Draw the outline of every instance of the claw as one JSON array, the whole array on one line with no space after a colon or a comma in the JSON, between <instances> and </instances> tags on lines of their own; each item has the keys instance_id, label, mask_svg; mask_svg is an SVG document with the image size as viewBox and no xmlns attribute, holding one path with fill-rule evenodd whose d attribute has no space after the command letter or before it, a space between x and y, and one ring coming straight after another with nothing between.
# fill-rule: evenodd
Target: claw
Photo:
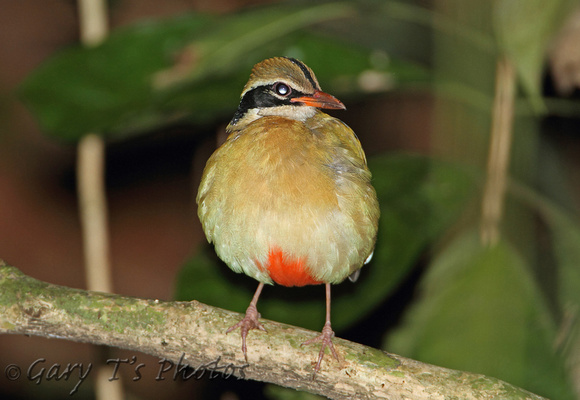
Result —
<instances>
[{"instance_id":1,"label":"claw","mask_svg":"<svg viewBox=\"0 0 580 400\"><path fill-rule=\"evenodd\" d=\"M337 361L341 361L339 356L332 342L332 338L336 335L332 329L329 321L327 321L324 326L320 335L315 338L306 341L301 344L301 346L311 344L317 342L321 342L322 344L319 354L317 362L314 368L313 380L320 368L322 360L324 356L326 347L330 349L333 356Z\"/></svg>"},{"instance_id":2,"label":"claw","mask_svg":"<svg viewBox=\"0 0 580 400\"><path fill-rule=\"evenodd\" d=\"M249 331L254 329L258 329L267 332L263 325L259 322L260 314L257 310L256 304L259 296L263 287L263 283L260 283L252 301L248 307L245 315L243 319L234 325L229 328L226 332L227 334L240 327L240 331L242 340L242 349L246 362L248 361L247 354L246 338Z\"/></svg>"}]
</instances>

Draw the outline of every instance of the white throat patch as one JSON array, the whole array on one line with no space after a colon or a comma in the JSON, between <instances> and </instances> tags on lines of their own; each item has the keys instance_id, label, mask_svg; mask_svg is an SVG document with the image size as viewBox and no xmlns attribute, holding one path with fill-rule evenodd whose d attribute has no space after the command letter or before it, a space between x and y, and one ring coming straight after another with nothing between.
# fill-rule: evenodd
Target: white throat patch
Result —
<instances>
[{"instance_id":1,"label":"white throat patch","mask_svg":"<svg viewBox=\"0 0 580 400\"><path fill-rule=\"evenodd\" d=\"M261 109L257 109L257 116L278 116L303 122L315 115L317 109L314 107L308 106L286 105L282 105L284 106L268 107Z\"/></svg>"}]
</instances>

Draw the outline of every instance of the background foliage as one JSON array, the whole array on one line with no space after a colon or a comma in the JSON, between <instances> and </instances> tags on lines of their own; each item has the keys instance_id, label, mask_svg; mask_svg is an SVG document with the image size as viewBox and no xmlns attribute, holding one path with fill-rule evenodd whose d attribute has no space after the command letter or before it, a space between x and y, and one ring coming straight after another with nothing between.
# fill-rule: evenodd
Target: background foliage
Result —
<instances>
[{"instance_id":1,"label":"background foliage","mask_svg":"<svg viewBox=\"0 0 580 400\"><path fill-rule=\"evenodd\" d=\"M349 101L361 101L417 89L433 99L435 118L430 155L380 154L369 159L382 211L376 254L356 285L345 284L336 288L333 303L333 327L364 341L356 326L379 329L383 349L439 365L491 375L553 399L576 399L580 385L578 319L580 300L580 228L577 211L558 156L542 136L542 122L552 115L568 113L567 119L579 117L576 100L553 101L545 96L546 51L576 2L564 0L519 0L473 1L449 0L435 2L385 1L276 3L223 16L199 13L161 20L145 21L112 33L102 46L89 49L74 46L55 55L28 77L19 93L36 115L45 132L61 142L75 142L86 132L99 132L112 142L127 140L176 123L214 127L230 118L253 63L270 56L285 55L303 59L315 72L325 90ZM506 56L516 68L518 87L508 193L498 244L483 244L479 234L481 203L491 125L496 62ZM177 299L192 299L243 312L256 286L231 272L218 261L211 248L201 248L182 268L176 284ZM267 290L258 307L264 317L319 330L324 318L323 291L319 288ZM405 303L383 307L401 299L400 285L415 294L403 296ZM268 388L268 396L282 398L291 394ZM388 321L372 325L366 318ZM397 308L395 318L383 313Z\"/></svg>"}]
</instances>

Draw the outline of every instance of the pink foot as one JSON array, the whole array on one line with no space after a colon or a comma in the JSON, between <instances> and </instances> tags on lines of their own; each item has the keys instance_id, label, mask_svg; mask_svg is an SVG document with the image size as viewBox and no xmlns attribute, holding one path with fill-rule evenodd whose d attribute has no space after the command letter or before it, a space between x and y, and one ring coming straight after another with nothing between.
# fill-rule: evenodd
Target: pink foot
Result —
<instances>
[{"instance_id":1,"label":"pink foot","mask_svg":"<svg viewBox=\"0 0 580 400\"><path fill-rule=\"evenodd\" d=\"M239 327L241 332L242 344L242 350L247 363L247 355L246 338L249 331L254 329L258 329L263 331L267 331L259 321L260 316L255 305L251 304L246 311L245 317L240 321L236 324L230 327L226 332L226 335Z\"/></svg>"},{"instance_id":2,"label":"pink foot","mask_svg":"<svg viewBox=\"0 0 580 400\"><path fill-rule=\"evenodd\" d=\"M332 354L336 360L341 361L336 351L332 342L332 339L335 335L334 331L332 330L330 322L326 322L324 326L320 335L315 338L306 341L301 345L308 345L317 342L321 342L322 344L321 348L316 365L314 368L314 377L319 370L322 360L324 356L326 347L330 348Z\"/></svg>"}]
</instances>

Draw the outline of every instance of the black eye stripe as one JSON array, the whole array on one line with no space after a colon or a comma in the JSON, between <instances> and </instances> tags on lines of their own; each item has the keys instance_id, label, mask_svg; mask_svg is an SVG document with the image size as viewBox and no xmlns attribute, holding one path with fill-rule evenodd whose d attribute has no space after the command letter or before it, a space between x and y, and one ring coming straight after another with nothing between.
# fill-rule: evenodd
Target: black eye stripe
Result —
<instances>
[{"instance_id":1,"label":"black eye stripe","mask_svg":"<svg viewBox=\"0 0 580 400\"><path fill-rule=\"evenodd\" d=\"M234 124L244 116L250 109L261 108L274 107L288 105L299 107L300 103L292 103L290 99L297 97L301 97L305 95L304 93L292 89L287 85L290 90L290 94L283 98L279 98L273 94L273 85L265 85L256 87L246 92L242 98L235 114L232 120Z\"/></svg>"}]
</instances>

